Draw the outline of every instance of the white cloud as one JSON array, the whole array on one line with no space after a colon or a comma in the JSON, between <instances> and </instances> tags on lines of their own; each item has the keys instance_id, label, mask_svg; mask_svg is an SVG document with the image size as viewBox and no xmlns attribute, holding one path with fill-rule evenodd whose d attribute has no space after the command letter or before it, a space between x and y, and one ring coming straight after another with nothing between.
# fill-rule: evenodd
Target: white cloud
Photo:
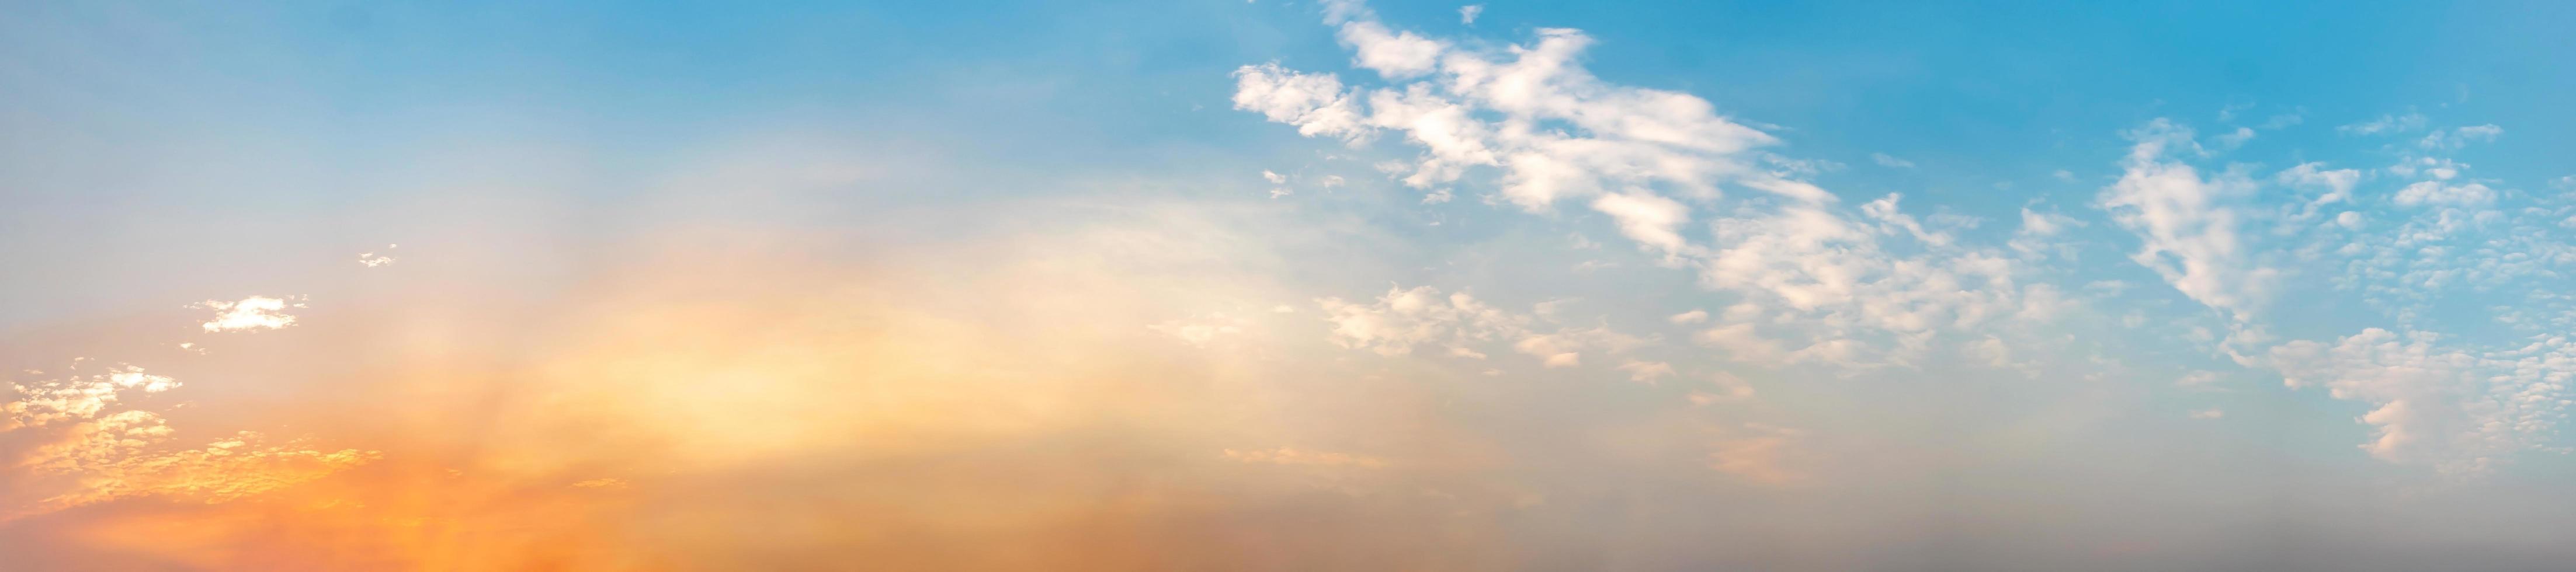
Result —
<instances>
[{"instance_id":1,"label":"white cloud","mask_svg":"<svg viewBox=\"0 0 2576 572\"><path fill-rule=\"evenodd\" d=\"M2325 387L2334 398L2368 402L2374 409L2360 419L2376 428L2376 438L2361 447L2383 461L2432 466L2449 473L2484 472L2513 452L2545 445L2547 433L2566 412L2569 384L2576 381L2576 344L2565 337L2549 337L2519 348L2481 353L2438 346L2439 337L2423 333L2401 334L2373 327L2333 342L2295 341L2273 348L2269 356L2290 388Z\"/></svg>"},{"instance_id":2,"label":"white cloud","mask_svg":"<svg viewBox=\"0 0 2576 572\"><path fill-rule=\"evenodd\" d=\"M2191 130L2160 118L2128 134L2135 142L2120 180L2100 193L2097 204L2111 213L2114 221L2141 237L2142 247L2131 260L2155 271L2179 291L2198 302L2245 319L2262 298L2275 271L2254 263L2238 236L2239 212L2228 203L2252 192L2252 183L2234 175L2205 180L2190 165L2164 160L2172 147L2190 145Z\"/></svg>"},{"instance_id":3,"label":"white cloud","mask_svg":"<svg viewBox=\"0 0 2576 572\"><path fill-rule=\"evenodd\" d=\"M366 267L378 267L391 264L397 260L390 255L389 251L395 249L398 245L388 244L386 253L382 254L375 252L366 252L358 255L358 262Z\"/></svg>"},{"instance_id":4,"label":"white cloud","mask_svg":"<svg viewBox=\"0 0 2576 572\"><path fill-rule=\"evenodd\" d=\"M1916 166L1913 162L1899 158L1883 153L1874 153L1870 156L1874 162L1882 166L1893 168L1913 168Z\"/></svg>"},{"instance_id":5,"label":"white cloud","mask_svg":"<svg viewBox=\"0 0 2576 572\"><path fill-rule=\"evenodd\" d=\"M1576 58L1592 41L1573 29L1540 29L1537 43L1485 51L1453 50L1436 41L1387 30L1368 10L1351 1L1328 3L1328 23L1337 24L1364 64L1397 80L1413 74L1436 73L1432 80L1373 90L1362 96L1347 93L1331 75L1297 73L1269 64L1238 69L1237 108L1263 113L1269 120L1298 126L1302 134L1358 141L1377 129L1396 129L1425 152L1404 183L1423 189L1456 180L1468 167L1493 167L1501 170L1502 198L1531 211L1545 210L1561 197L1589 197L1622 189L1632 196L1661 183L1686 194L1713 196L1725 182L1810 202L1832 200L1824 191L1759 168L1745 151L1775 142L1769 135L1718 116L1710 103L1687 94L1609 84L1592 77ZM1541 129L1540 125L1562 125L1566 129Z\"/></svg>"},{"instance_id":6,"label":"white cloud","mask_svg":"<svg viewBox=\"0 0 2576 572\"><path fill-rule=\"evenodd\" d=\"M1676 325L1691 324L1705 322L1709 317L1708 313L1703 310L1696 309L1672 315L1667 318L1668 322Z\"/></svg>"},{"instance_id":7,"label":"white cloud","mask_svg":"<svg viewBox=\"0 0 2576 572\"><path fill-rule=\"evenodd\" d=\"M2323 188L2325 192L2305 201L2300 211L2291 217L2296 220L2312 219L2321 207L2350 201L2352 190L2362 177L2361 172L2353 169L2325 169L2323 163L2310 161L2279 172L2275 178L2281 184L2304 187Z\"/></svg>"},{"instance_id":8,"label":"white cloud","mask_svg":"<svg viewBox=\"0 0 2576 572\"><path fill-rule=\"evenodd\" d=\"M2437 181L2423 181L2407 185L2392 197L2392 202L2401 206L2441 206L2474 207L2483 206L2494 202L2497 193L2480 183L2452 185Z\"/></svg>"},{"instance_id":9,"label":"white cloud","mask_svg":"<svg viewBox=\"0 0 2576 572\"><path fill-rule=\"evenodd\" d=\"M2006 246L2028 258L2037 258L2053 252L2062 257L2072 257L2075 252L2071 245L2051 242L2053 238L2063 233L2069 228L2087 226L2084 222L2062 214L2053 212L2044 213L2024 207L2021 211L2021 225Z\"/></svg>"},{"instance_id":10,"label":"white cloud","mask_svg":"<svg viewBox=\"0 0 2576 572\"><path fill-rule=\"evenodd\" d=\"M1669 256L1681 254L1685 249L1685 242L1678 232L1679 227L1688 221L1688 208L1677 201L1642 192L1603 194L1591 204L1594 209L1609 215L1615 220L1622 234L1642 244L1656 249Z\"/></svg>"},{"instance_id":11,"label":"white cloud","mask_svg":"<svg viewBox=\"0 0 2576 572\"><path fill-rule=\"evenodd\" d=\"M1478 4L1459 7L1460 20L1462 24L1469 25L1473 25L1484 10L1484 5Z\"/></svg>"},{"instance_id":12,"label":"white cloud","mask_svg":"<svg viewBox=\"0 0 2576 572\"><path fill-rule=\"evenodd\" d=\"M1284 175L1268 170L1264 170L1260 172L1263 179L1272 184L1283 184L1287 182L1288 177Z\"/></svg>"},{"instance_id":13,"label":"white cloud","mask_svg":"<svg viewBox=\"0 0 2576 572\"><path fill-rule=\"evenodd\" d=\"M1338 79L1330 74L1306 74L1283 69L1275 63L1243 66L1236 71L1237 89L1232 101L1236 109L1261 113L1271 121L1295 125L1301 135L1339 138L1354 143L1365 140L1369 132L1357 107Z\"/></svg>"},{"instance_id":14,"label":"white cloud","mask_svg":"<svg viewBox=\"0 0 2576 572\"><path fill-rule=\"evenodd\" d=\"M120 399L120 394L126 390L156 393L180 387L181 383L168 376L149 374L139 367L119 364L100 374L70 376L9 386L16 398L0 405L0 430L42 426L63 422L79 422L95 418Z\"/></svg>"},{"instance_id":15,"label":"white cloud","mask_svg":"<svg viewBox=\"0 0 2576 572\"><path fill-rule=\"evenodd\" d=\"M1392 289L1372 304L1347 303L1336 297L1316 300L1333 326L1331 340L1342 347L1368 350L1386 356L1408 355L1418 346L1437 343L1452 347L1462 347L1471 342L1489 340L1525 332L1528 320L1489 306L1463 292L1442 296L1438 289L1426 286L1409 289Z\"/></svg>"},{"instance_id":16,"label":"white cloud","mask_svg":"<svg viewBox=\"0 0 2576 572\"><path fill-rule=\"evenodd\" d=\"M1393 32L1375 21L1355 21L1343 24L1339 36L1346 46L1354 48L1356 54L1355 65L1376 71L1391 80L1418 76L1432 71L1446 47L1439 42L1424 38L1411 32Z\"/></svg>"},{"instance_id":17,"label":"white cloud","mask_svg":"<svg viewBox=\"0 0 2576 572\"><path fill-rule=\"evenodd\" d=\"M2448 131L2436 130L2418 141L2418 146L2427 149L2455 149L2460 148L2471 142L2493 142L2504 132L2500 127L2492 124L2459 127Z\"/></svg>"},{"instance_id":18,"label":"white cloud","mask_svg":"<svg viewBox=\"0 0 2576 572\"><path fill-rule=\"evenodd\" d=\"M267 329L273 330L293 325L297 318L283 312L287 307L304 308L298 297L274 298L259 296L251 296L239 301L229 302L209 300L192 306L217 311L215 318L200 325L206 332L249 331Z\"/></svg>"}]
</instances>

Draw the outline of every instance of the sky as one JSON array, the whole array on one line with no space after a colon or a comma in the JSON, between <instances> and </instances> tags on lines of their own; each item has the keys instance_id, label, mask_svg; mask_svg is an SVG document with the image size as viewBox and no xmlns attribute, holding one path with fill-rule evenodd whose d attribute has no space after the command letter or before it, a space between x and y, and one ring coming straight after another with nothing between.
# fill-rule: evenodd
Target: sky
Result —
<instances>
[{"instance_id":1,"label":"sky","mask_svg":"<svg viewBox=\"0 0 2576 572\"><path fill-rule=\"evenodd\" d=\"M2422 3L1508 3L1214 0L1159 3L20 3L0 14L0 355L0 556L27 570L2561 570L2576 566L2576 446L2562 426L2576 392L2576 131L2575 4L2542 2Z\"/></svg>"}]
</instances>

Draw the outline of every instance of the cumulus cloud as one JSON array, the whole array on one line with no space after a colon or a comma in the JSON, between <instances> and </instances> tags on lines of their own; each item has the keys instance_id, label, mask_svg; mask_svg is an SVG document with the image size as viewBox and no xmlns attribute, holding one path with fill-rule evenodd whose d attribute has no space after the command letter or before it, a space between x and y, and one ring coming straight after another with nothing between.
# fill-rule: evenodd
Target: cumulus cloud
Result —
<instances>
[{"instance_id":1,"label":"cumulus cloud","mask_svg":"<svg viewBox=\"0 0 2576 572\"><path fill-rule=\"evenodd\" d=\"M1485 6L1481 4L1463 6L1459 8L1460 22L1466 25L1473 25L1484 10Z\"/></svg>"}]
</instances>

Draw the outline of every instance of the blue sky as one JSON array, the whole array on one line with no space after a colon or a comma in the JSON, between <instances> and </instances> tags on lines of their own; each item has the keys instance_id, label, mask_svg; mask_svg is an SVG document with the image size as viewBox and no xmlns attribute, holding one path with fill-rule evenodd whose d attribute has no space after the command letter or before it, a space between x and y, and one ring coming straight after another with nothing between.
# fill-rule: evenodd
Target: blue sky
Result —
<instances>
[{"instance_id":1,"label":"blue sky","mask_svg":"<svg viewBox=\"0 0 2576 572\"><path fill-rule=\"evenodd\" d=\"M580 537L555 558L610 569L650 559L687 569L821 561L863 546L897 567L1652 569L2549 569L2563 567L2575 472L2560 423L2576 391L2576 178L2570 5L2560 3L1941 5L1918 3L1359 3L1262 1L1178 3L29 5L1 17L0 244L10 274L0 315L14 463L0 478L0 546L79 545L37 565L439 567L427 554L474 554L495 568L536 561L525 547L354 523L534 521L525 538ZM791 540L688 536L706 518L824 523ZM155 524L250 549L98 542ZM311 506L291 534L223 524L279 506ZM1005 475L1065 474L1043 487ZM1002 555L955 547L1038 546Z\"/></svg>"}]
</instances>

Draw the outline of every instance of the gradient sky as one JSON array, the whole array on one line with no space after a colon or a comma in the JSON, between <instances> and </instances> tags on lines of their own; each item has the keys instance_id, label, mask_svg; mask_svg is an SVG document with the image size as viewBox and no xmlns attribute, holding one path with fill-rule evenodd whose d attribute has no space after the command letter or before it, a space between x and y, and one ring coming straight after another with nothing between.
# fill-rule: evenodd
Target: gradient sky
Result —
<instances>
[{"instance_id":1,"label":"gradient sky","mask_svg":"<svg viewBox=\"0 0 2576 572\"><path fill-rule=\"evenodd\" d=\"M2576 445L2561 428L2576 387L2576 138L2576 5L2547 2L2288 4L2229 2L1943 6L1931 4L1222 2L278 4L14 3L0 16L0 467L0 559L30 570L2559 570L2576 567Z\"/></svg>"}]
</instances>

